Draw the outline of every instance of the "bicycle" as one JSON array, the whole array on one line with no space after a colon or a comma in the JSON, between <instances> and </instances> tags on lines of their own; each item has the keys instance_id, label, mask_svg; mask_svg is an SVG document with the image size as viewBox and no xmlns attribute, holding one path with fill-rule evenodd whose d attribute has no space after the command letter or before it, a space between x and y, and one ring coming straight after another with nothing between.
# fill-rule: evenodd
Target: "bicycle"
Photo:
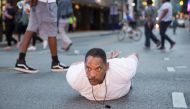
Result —
<instances>
[{"instance_id":1,"label":"bicycle","mask_svg":"<svg viewBox=\"0 0 190 109\"><path fill-rule=\"evenodd\" d=\"M118 31L117 37L118 41L122 41L126 38L124 37L129 37L131 39L135 41L139 41L142 37L143 33L136 25L137 24L133 24L133 26L129 26L128 22L121 22L123 26L122 26L121 30Z\"/></svg>"}]
</instances>

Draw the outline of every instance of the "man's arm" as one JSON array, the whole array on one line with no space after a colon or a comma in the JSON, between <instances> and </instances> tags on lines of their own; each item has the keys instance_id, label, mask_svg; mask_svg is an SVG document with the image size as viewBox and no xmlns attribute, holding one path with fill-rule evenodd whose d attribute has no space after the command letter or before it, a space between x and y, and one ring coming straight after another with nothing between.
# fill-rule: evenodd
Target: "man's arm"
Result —
<instances>
[{"instance_id":1,"label":"man's arm","mask_svg":"<svg viewBox=\"0 0 190 109\"><path fill-rule=\"evenodd\" d=\"M3 15L9 19L13 19L13 16L11 15L6 11L2 14L5 14Z\"/></svg>"},{"instance_id":2,"label":"man's arm","mask_svg":"<svg viewBox=\"0 0 190 109\"><path fill-rule=\"evenodd\" d=\"M158 21L158 23L166 16L169 10L168 9L164 9L163 12Z\"/></svg>"}]
</instances>

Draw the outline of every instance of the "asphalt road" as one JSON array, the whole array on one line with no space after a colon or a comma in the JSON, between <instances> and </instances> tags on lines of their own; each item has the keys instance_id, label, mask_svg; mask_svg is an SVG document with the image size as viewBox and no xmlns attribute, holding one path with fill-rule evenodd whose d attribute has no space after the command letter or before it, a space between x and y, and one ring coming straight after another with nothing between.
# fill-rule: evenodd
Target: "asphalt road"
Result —
<instances>
[{"instance_id":1,"label":"asphalt road","mask_svg":"<svg viewBox=\"0 0 190 109\"><path fill-rule=\"evenodd\" d=\"M125 56L135 52L140 54L140 59L137 71L137 73L132 83L133 87L129 94L117 100L110 101L106 101L106 104L110 105L112 109L185 109L190 109L190 45L190 34L185 28L178 28L176 35L173 35L171 29L167 30L170 37L176 41L176 45L173 50L168 50L170 44L166 43L167 50L163 51L158 50L153 43L150 51L143 48L144 42L144 38L138 42L127 39L121 42L117 41L116 34L102 35L92 35L89 33L88 37L72 37L73 45L68 52L63 51L59 45L58 49L59 57L62 62L69 65L74 62L83 60L87 50L94 47L102 47L108 54L110 50L118 50L121 52L120 57ZM37 44L38 49L36 51L27 53L27 63L41 71L37 74L24 74L14 71L13 69L18 53L17 49L7 52L0 49L0 109L104 109L104 106L92 101L87 100L69 86L65 78L65 72L59 73L52 73L50 70L51 63L50 54L48 49L42 49L42 44ZM160 38L157 31L155 31L156 35ZM58 42L60 46L60 39ZM177 96L178 94L184 96Z\"/></svg>"}]
</instances>

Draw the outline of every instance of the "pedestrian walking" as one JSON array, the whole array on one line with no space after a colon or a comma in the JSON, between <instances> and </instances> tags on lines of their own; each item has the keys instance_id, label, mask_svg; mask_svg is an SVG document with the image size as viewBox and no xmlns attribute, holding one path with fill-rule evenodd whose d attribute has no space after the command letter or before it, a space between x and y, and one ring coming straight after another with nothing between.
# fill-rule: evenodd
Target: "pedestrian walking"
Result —
<instances>
[{"instance_id":1,"label":"pedestrian walking","mask_svg":"<svg viewBox=\"0 0 190 109\"><path fill-rule=\"evenodd\" d=\"M13 34L15 27L15 16L16 12L12 5L13 3L12 1L8 0L7 0L6 4L5 9L3 12L3 17L5 24L5 32L7 43L7 47L4 48L4 50L10 50L12 49L11 45L12 47L12 42L14 42L14 44L17 44L17 41L14 37L13 39Z\"/></svg>"},{"instance_id":2,"label":"pedestrian walking","mask_svg":"<svg viewBox=\"0 0 190 109\"><path fill-rule=\"evenodd\" d=\"M175 35L176 34L176 30L178 26L178 24L177 17L175 16L172 22L173 34Z\"/></svg>"},{"instance_id":3,"label":"pedestrian walking","mask_svg":"<svg viewBox=\"0 0 190 109\"><path fill-rule=\"evenodd\" d=\"M59 32L61 36L61 48L65 50L66 51L68 51L69 50L71 45L72 45L72 41L71 40L66 33L67 28L68 30L69 22L69 17L72 16L73 12L73 10L71 0L59 0L57 1L58 7L58 26Z\"/></svg>"},{"instance_id":4,"label":"pedestrian walking","mask_svg":"<svg viewBox=\"0 0 190 109\"><path fill-rule=\"evenodd\" d=\"M2 42L3 38L3 27L2 23L3 23L2 19L0 19L0 42ZM2 18L1 14L0 17L1 18Z\"/></svg>"},{"instance_id":5,"label":"pedestrian walking","mask_svg":"<svg viewBox=\"0 0 190 109\"><path fill-rule=\"evenodd\" d=\"M89 50L85 56L85 58L84 62L81 62L73 63L68 70L66 77L69 84L74 89L78 91L81 95L90 100L96 100L94 101L104 100L102 101L117 99L125 95L130 91L131 85L131 79L135 76L138 62L138 56L137 54L133 54L126 57L120 58L118 58L119 54L118 52L111 52L111 56L107 60L106 58L106 54L104 50L99 48L93 48Z\"/></svg>"},{"instance_id":6,"label":"pedestrian walking","mask_svg":"<svg viewBox=\"0 0 190 109\"><path fill-rule=\"evenodd\" d=\"M153 31L154 27L156 23L157 10L155 6L152 6L152 2L153 4L152 0L147 0L147 6L145 10L145 17L146 19L144 27L145 31L144 29L145 33L145 48L151 49L150 48L150 44L151 46L150 40L151 40L155 43L158 48L160 44L160 42L154 34Z\"/></svg>"},{"instance_id":7,"label":"pedestrian walking","mask_svg":"<svg viewBox=\"0 0 190 109\"><path fill-rule=\"evenodd\" d=\"M170 0L161 0L162 4L159 10L158 16L159 18L158 23L159 21L159 26L161 38L161 45L159 49L162 50L166 49L165 48L165 40L167 40L170 44L170 49L172 49L176 43L176 42L173 41L166 33L168 27L172 21L172 13L173 15L172 10L172 3L171 5Z\"/></svg>"},{"instance_id":8,"label":"pedestrian walking","mask_svg":"<svg viewBox=\"0 0 190 109\"><path fill-rule=\"evenodd\" d=\"M59 61L57 54L57 41L56 37L57 33L57 7L56 0L24 0L24 5L25 4L26 4L25 2L30 2L31 9L30 10L29 23L20 46L20 51L19 56L16 62L15 69L16 70L25 73L37 73L38 71L38 70L28 66L25 61L26 53L31 39L34 35L36 33L39 31L40 36L48 36L48 42L52 58L51 71L56 72L64 71L67 70L68 66L62 65Z\"/></svg>"},{"instance_id":9,"label":"pedestrian walking","mask_svg":"<svg viewBox=\"0 0 190 109\"><path fill-rule=\"evenodd\" d=\"M73 13L69 18L68 20L69 26L68 31L73 32L74 32L77 26L77 20L76 15L75 17Z\"/></svg>"}]
</instances>

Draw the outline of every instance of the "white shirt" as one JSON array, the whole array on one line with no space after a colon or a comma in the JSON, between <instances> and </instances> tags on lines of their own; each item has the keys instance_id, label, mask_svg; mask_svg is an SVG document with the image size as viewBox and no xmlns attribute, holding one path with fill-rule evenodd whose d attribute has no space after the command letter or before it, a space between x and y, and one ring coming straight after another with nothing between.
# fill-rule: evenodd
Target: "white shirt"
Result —
<instances>
[{"instance_id":1,"label":"white shirt","mask_svg":"<svg viewBox=\"0 0 190 109\"><path fill-rule=\"evenodd\" d=\"M126 58L116 58L108 60L109 64L109 68L107 72L106 71L106 76L102 84L101 84L94 86L93 87L94 97L95 95L96 100L104 100L110 100L119 98L125 95L129 92L131 85L131 80L134 75L135 75L138 61L138 58L134 55L132 55ZM71 65L66 75L67 81L72 88L78 91L81 95L90 100L95 100L92 93L92 87L87 77L85 70L84 62L82 62L80 63ZM107 84L107 95L106 92L106 86ZM105 82L106 80L106 85L105 86ZM105 95L106 93L106 97L105 99Z\"/></svg>"},{"instance_id":2,"label":"white shirt","mask_svg":"<svg viewBox=\"0 0 190 109\"><path fill-rule=\"evenodd\" d=\"M42 2L49 3L56 2L56 0L38 0Z\"/></svg>"},{"instance_id":3,"label":"white shirt","mask_svg":"<svg viewBox=\"0 0 190 109\"><path fill-rule=\"evenodd\" d=\"M163 10L168 9L168 13L160 20L163 21L171 21L172 19L172 4L170 2L166 2L162 4L158 12L158 17L160 18L163 13Z\"/></svg>"}]
</instances>

